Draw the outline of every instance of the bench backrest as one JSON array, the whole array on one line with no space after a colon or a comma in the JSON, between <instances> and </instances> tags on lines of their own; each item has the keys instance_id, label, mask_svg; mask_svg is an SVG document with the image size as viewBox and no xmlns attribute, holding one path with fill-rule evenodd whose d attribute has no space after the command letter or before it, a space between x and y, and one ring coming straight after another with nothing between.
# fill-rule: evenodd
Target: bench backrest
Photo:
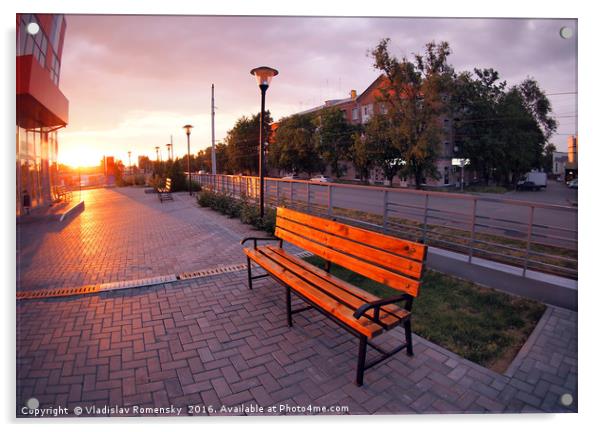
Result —
<instances>
[{"instance_id":1,"label":"bench backrest","mask_svg":"<svg viewBox=\"0 0 602 432\"><path fill-rule=\"evenodd\" d=\"M167 178L166 180L165 187L167 190L171 190L171 178Z\"/></svg>"},{"instance_id":2,"label":"bench backrest","mask_svg":"<svg viewBox=\"0 0 602 432\"><path fill-rule=\"evenodd\" d=\"M285 208L278 207L275 236L325 259L392 288L416 297L419 291L427 249L426 245L401 239Z\"/></svg>"}]
</instances>

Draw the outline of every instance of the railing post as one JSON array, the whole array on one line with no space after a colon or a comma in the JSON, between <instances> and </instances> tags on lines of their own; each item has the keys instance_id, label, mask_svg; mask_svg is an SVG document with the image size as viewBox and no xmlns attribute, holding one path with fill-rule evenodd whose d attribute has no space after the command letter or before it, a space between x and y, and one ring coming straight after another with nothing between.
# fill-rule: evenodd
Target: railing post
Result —
<instances>
[{"instance_id":1,"label":"railing post","mask_svg":"<svg viewBox=\"0 0 602 432\"><path fill-rule=\"evenodd\" d=\"M383 230L386 234L387 231L388 213L388 193L389 191L385 189L384 191L383 198Z\"/></svg>"},{"instance_id":2,"label":"railing post","mask_svg":"<svg viewBox=\"0 0 602 432\"><path fill-rule=\"evenodd\" d=\"M332 217L333 211L332 200L333 202L332 196L333 190L333 186L329 185L328 186L328 213L329 217Z\"/></svg>"},{"instance_id":3,"label":"railing post","mask_svg":"<svg viewBox=\"0 0 602 432\"><path fill-rule=\"evenodd\" d=\"M471 235L469 251L469 261L467 262L471 263L472 261L475 236L476 228L476 216L477 202L477 198L473 199L473 207L471 223Z\"/></svg>"},{"instance_id":4,"label":"railing post","mask_svg":"<svg viewBox=\"0 0 602 432\"><path fill-rule=\"evenodd\" d=\"M530 209L529 220L527 240L527 246L526 251L523 268L523 278L524 276L525 278L528 265L530 250L532 234L534 214L535 207L531 205Z\"/></svg>"},{"instance_id":5,"label":"railing post","mask_svg":"<svg viewBox=\"0 0 602 432\"><path fill-rule=\"evenodd\" d=\"M291 204L290 204L292 208L295 208L294 202L293 200L294 194L293 181L289 182L290 188L290 200Z\"/></svg>"},{"instance_id":6,"label":"railing post","mask_svg":"<svg viewBox=\"0 0 602 432\"><path fill-rule=\"evenodd\" d=\"M423 227L423 238L422 240L423 244L426 244L427 234L427 227L428 209L429 197L428 192L425 196L424 206Z\"/></svg>"},{"instance_id":7,"label":"railing post","mask_svg":"<svg viewBox=\"0 0 602 432\"><path fill-rule=\"evenodd\" d=\"M307 192L307 211L310 212L310 184L309 180L306 184L307 188L305 189L307 189L306 194Z\"/></svg>"},{"instance_id":8,"label":"railing post","mask_svg":"<svg viewBox=\"0 0 602 432\"><path fill-rule=\"evenodd\" d=\"M280 181L278 180L276 180L276 205L277 207L280 203Z\"/></svg>"}]
</instances>

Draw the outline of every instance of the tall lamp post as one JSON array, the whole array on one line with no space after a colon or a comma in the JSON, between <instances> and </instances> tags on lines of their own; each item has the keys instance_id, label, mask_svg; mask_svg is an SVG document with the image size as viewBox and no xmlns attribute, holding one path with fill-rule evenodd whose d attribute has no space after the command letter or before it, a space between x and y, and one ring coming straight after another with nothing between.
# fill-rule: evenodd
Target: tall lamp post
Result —
<instances>
[{"instance_id":1,"label":"tall lamp post","mask_svg":"<svg viewBox=\"0 0 602 432\"><path fill-rule=\"evenodd\" d=\"M261 104L260 125L259 148L259 166L260 188L260 216L263 220L264 214L264 187L265 165L265 146L264 127L265 105L265 95L272 78L278 74L278 70L265 66L261 66L251 70L250 73L255 76L261 92Z\"/></svg>"},{"instance_id":2,"label":"tall lamp post","mask_svg":"<svg viewBox=\"0 0 602 432\"><path fill-rule=\"evenodd\" d=\"M190 139L191 129L194 127L191 125L186 125L182 127L184 128L187 136L187 163L188 179L188 183L189 195L192 195L191 177L190 162Z\"/></svg>"},{"instance_id":3,"label":"tall lamp post","mask_svg":"<svg viewBox=\"0 0 602 432\"><path fill-rule=\"evenodd\" d=\"M129 151L128 150L128 154L129 170L128 170L130 175L132 174L132 170L131 157L131 153L133 152Z\"/></svg>"}]
</instances>

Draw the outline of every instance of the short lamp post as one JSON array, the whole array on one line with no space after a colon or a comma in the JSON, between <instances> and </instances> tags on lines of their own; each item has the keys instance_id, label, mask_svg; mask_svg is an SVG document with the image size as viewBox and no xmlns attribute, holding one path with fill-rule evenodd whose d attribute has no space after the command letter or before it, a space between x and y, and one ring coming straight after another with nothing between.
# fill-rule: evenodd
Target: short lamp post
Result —
<instances>
[{"instance_id":1,"label":"short lamp post","mask_svg":"<svg viewBox=\"0 0 602 432\"><path fill-rule=\"evenodd\" d=\"M260 216L263 220L264 214L264 188L265 166L265 146L264 127L265 105L265 95L272 78L278 74L278 70L265 66L261 66L251 70L250 73L255 76L261 92L261 106L260 123L259 146L259 166L260 188Z\"/></svg>"},{"instance_id":2,"label":"short lamp post","mask_svg":"<svg viewBox=\"0 0 602 432\"><path fill-rule=\"evenodd\" d=\"M191 130L193 126L188 124L182 127L186 130L185 131L187 136L187 162L188 180L188 184L189 194L191 197L192 193L191 172L190 163L190 138Z\"/></svg>"},{"instance_id":3,"label":"short lamp post","mask_svg":"<svg viewBox=\"0 0 602 432\"><path fill-rule=\"evenodd\" d=\"M129 151L128 152L128 164L129 162L128 170L130 175L132 174L132 170L131 157L131 153L133 152Z\"/></svg>"}]
</instances>

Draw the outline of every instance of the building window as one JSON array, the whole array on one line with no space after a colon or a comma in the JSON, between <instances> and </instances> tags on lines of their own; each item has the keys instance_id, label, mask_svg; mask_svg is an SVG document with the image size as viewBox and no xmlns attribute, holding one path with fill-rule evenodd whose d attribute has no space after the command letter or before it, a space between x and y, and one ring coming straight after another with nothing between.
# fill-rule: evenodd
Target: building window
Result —
<instances>
[{"instance_id":1,"label":"building window","mask_svg":"<svg viewBox=\"0 0 602 432\"><path fill-rule=\"evenodd\" d=\"M60 70L60 63L58 60L58 58L55 53L53 53L53 57L51 63L51 67L50 71L51 73L51 77L54 83L58 86L59 82Z\"/></svg>"},{"instance_id":2,"label":"building window","mask_svg":"<svg viewBox=\"0 0 602 432\"><path fill-rule=\"evenodd\" d=\"M352 109L352 120L359 120L359 110L357 107Z\"/></svg>"},{"instance_id":3,"label":"building window","mask_svg":"<svg viewBox=\"0 0 602 432\"><path fill-rule=\"evenodd\" d=\"M449 130L449 126L450 124L449 119L444 119L443 123L443 127L445 130Z\"/></svg>"},{"instance_id":4,"label":"building window","mask_svg":"<svg viewBox=\"0 0 602 432\"><path fill-rule=\"evenodd\" d=\"M35 16L31 14L22 14L20 20L19 39L17 42L17 55L32 55L44 69L46 66L46 59L48 48L48 40L42 29L34 36L27 32L27 25L33 22L37 23Z\"/></svg>"},{"instance_id":5,"label":"building window","mask_svg":"<svg viewBox=\"0 0 602 432\"><path fill-rule=\"evenodd\" d=\"M58 46L62 27L63 23L63 14L58 14L53 16L52 27L50 38L51 44L53 46L54 50L58 52Z\"/></svg>"},{"instance_id":6,"label":"building window","mask_svg":"<svg viewBox=\"0 0 602 432\"><path fill-rule=\"evenodd\" d=\"M372 104L362 105L362 119L363 123L365 123L369 121L372 116L373 112L373 106Z\"/></svg>"},{"instance_id":7,"label":"building window","mask_svg":"<svg viewBox=\"0 0 602 432\"><path fill-rule=\"evenodd\" d=\"M379 107L381 115L382 114L387 114L387 107L385 102L381 102Z\"/></svg>"}]
</instances>

